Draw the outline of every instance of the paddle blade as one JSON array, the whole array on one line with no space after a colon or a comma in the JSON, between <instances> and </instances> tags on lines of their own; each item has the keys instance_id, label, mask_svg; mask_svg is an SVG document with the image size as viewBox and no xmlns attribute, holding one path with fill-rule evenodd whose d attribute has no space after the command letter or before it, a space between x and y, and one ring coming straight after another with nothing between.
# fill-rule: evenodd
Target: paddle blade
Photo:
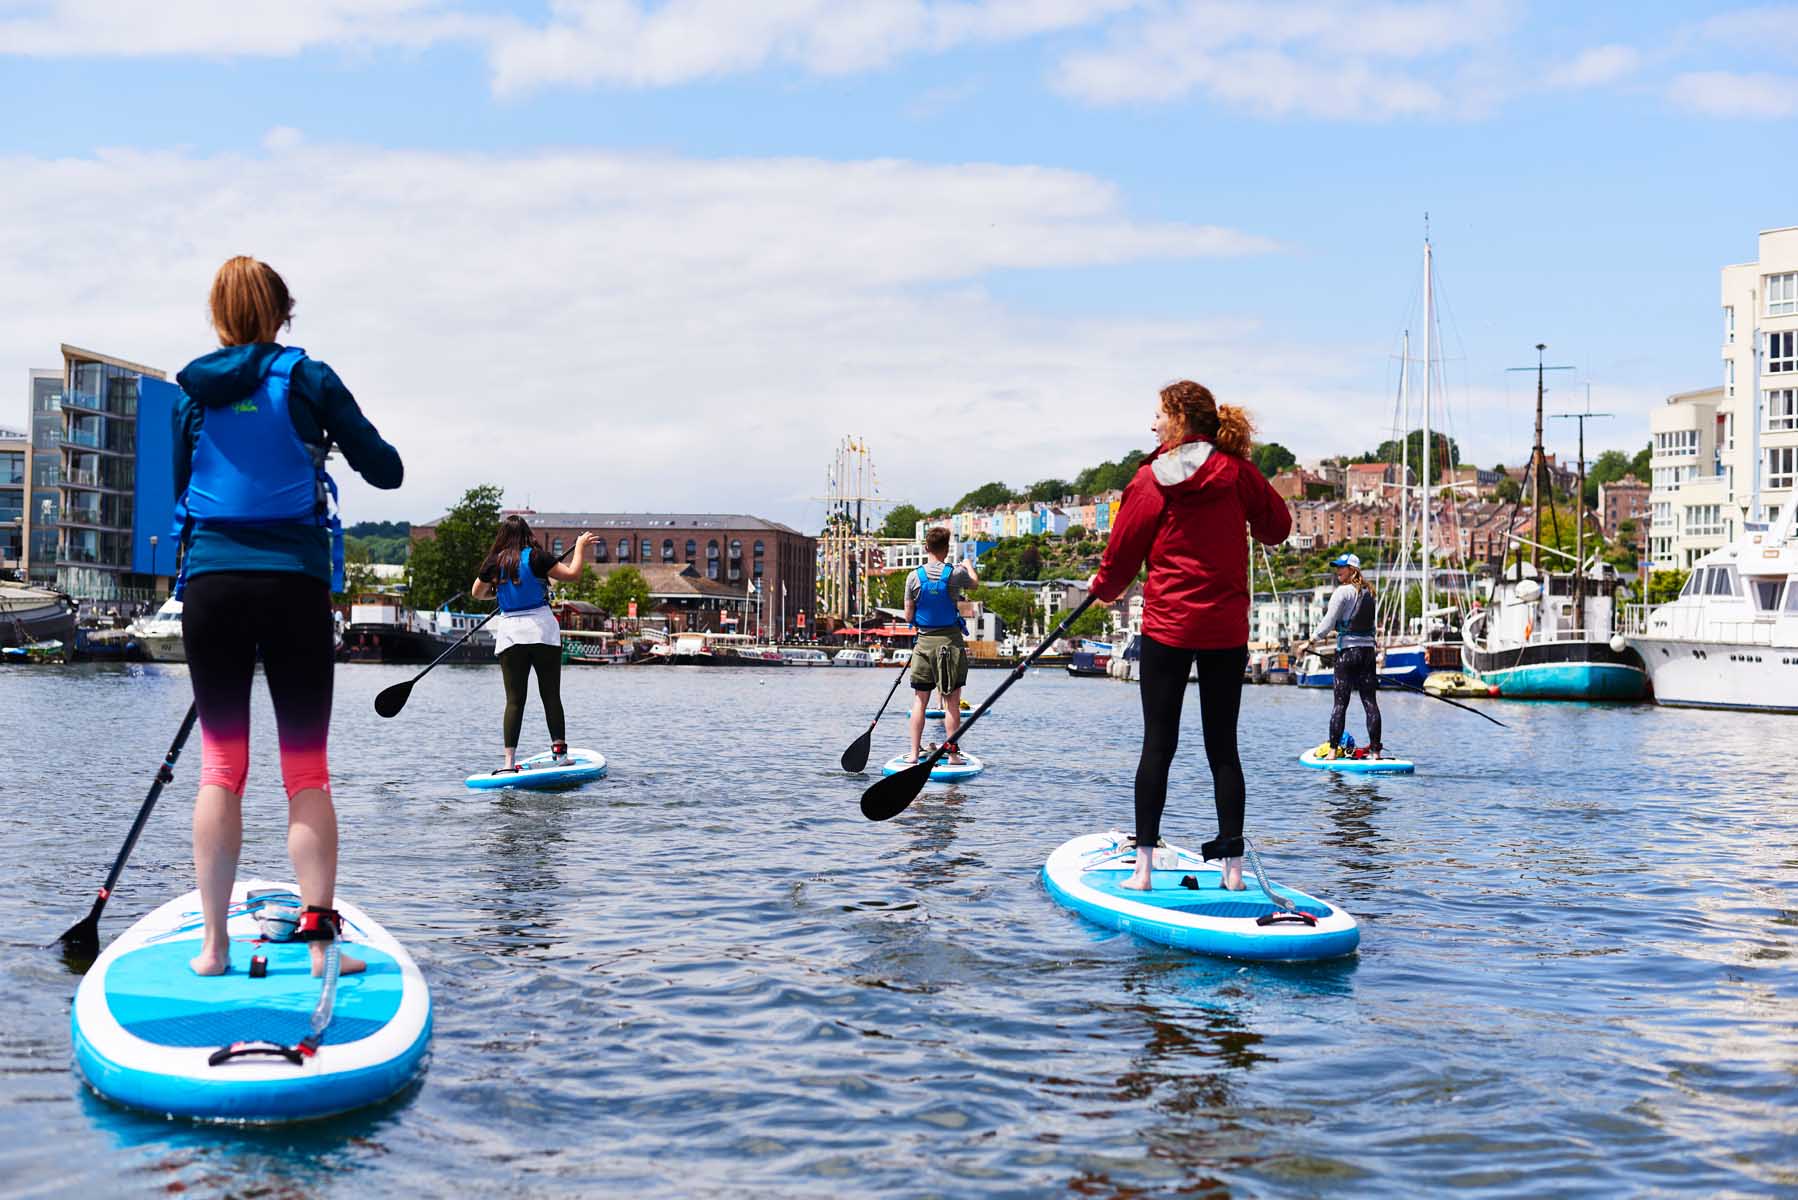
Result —
<instances>
[{"instance_id":1,"label":"paddle blade","mask_svg":"<svg viewBox=\"0 0 1798 1200\"><path fill-rule=\"evenodd\" d=\"M65 952L65 956L73 960L92 960L99 952L98 911L92 911L84 918L62 934L58 940Z\"/></svg>"},{"instance_id":2,"label":"paddle blade","mask_svg":"<svg viewBox=\"0 0 1798 1200\"><path fill-rule=\"evenodd\" d=\"M400 712L408 701L414 680L408 680L389 687L380 692L375 699L374 706L378 714L384 718L392 718Z\"/></svg>"},{"instance_id":3,"label":"paddle blade","mask_svg":"<svg viewBox=\"0 0 1798 1200\"><path fill-rule=\"evenodd\" d=\"M887 820L903 812L917 796L928 781L935 757L927 757L917 764L893 775L884 777L864 792L861 802L863 816L872 821Z\"/></svg>"},{"instance_id":4,"label":"paddle blade","mask_svg":"<svg viewBox=\"0 0 1798 1200\"><path fill-rule=\"evenodd\" d=\"M873 725L843 752L840 762L843 769L850 773L857 773L863 770L867 763L870 751Z\"/></svg>"}]
</instances>

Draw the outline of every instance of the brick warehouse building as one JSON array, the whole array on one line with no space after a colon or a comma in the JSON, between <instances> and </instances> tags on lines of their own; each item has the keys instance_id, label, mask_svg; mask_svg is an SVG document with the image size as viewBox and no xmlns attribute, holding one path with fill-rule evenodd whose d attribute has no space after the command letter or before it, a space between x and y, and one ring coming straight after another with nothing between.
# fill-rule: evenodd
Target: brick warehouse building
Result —
<instances>
[{"instance_id":1,"label":"brick warehouse building","mask_svg":"<svg viewBox=\"0 0 1798 1200\"><path fill-rule=\"evenodd\" d=\"M816 540L782 524L743 514L685 514L507 511L525 516L540 543L558 555L571 546L580 533L591 530L600 536L593 548L594 564L601 570L610 565L691 565L699 578L754 601L750 583L759 579L766 588L765 616L771 631L784 619L784 635L809 633L816 621ZM435 522L412 525L413 540L434 536Z\"/></svg>"}]
</instances>

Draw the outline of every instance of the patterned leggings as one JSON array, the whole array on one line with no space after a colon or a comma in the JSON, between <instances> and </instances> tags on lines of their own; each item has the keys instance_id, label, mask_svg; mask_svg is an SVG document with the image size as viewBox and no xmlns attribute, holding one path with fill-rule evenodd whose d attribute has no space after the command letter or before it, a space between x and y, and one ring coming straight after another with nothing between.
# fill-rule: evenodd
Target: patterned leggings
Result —
<instances>
[{"instance_id":1,"label":"patterned leggings","mask_svg":"<svg viewBox=\"0 0 1798 1200\"><path fill-rule=\"evenodd\" d=\"M1381 715L1377 700L1376 650L1372 647L1352 647L1338 651L1335 662L1333 692L1334 702L1330 726L1330 745L1335 746L1341 744L1351 694L1359 692L1365 712L1370 750L1382 749Z\"/></svg>"}]
</instances>

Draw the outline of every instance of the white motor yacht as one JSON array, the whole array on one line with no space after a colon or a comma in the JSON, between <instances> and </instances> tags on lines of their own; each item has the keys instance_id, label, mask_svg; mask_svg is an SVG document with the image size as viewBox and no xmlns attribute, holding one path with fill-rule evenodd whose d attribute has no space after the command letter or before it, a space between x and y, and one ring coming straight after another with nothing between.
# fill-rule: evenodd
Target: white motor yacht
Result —
<instances>
[{"instance_id":1,"label":"white motor yacht","mask_svg":"<svg viewBox=\"0 0 1798 1200\"><path fill-rule=\"evenodd\" d=\"M1798 712L1798 546L1794 539L1798 505L1786 505L1771 529L1753 525L1729 544L1698 559L1677 599L1658 606L1630 606L1626 638L1641 656L1651 678L1655 701L1669 705Z\"/></svg>"},{"instance_id":2,"label":"white motor yacht","mask_svg":"<svg viewBox=\"0 0 1798 1200\"><path fill-rule=\"evenodd\" d=\"M152 662L181 663L186 661L182 630L182 601L171 597L160 606L155 613L132 623L129 630L136 639L145 657Z\"/></svg>"}]
</instances>

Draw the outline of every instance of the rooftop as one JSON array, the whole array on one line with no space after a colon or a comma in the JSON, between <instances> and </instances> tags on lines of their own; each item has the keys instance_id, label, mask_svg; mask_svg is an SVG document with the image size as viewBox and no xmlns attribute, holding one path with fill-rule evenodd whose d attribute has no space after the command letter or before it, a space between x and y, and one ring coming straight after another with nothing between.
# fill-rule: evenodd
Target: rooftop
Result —
<instances>
[{"instance_id":1,"label":"rooftop","mask_svg":"<svg viewBox=\"0 0 1798 1200\"><path fill-rule=\"evenodd\" d=\"M745 514L613 513L595 512L542 512L526 509L504 510L522 515L535 527L640 530L654 529L745 530L763 530L805 536L784 524ZM438 520L414 524L412 529L435 528Z\"/></svg>"}]
</instances>

